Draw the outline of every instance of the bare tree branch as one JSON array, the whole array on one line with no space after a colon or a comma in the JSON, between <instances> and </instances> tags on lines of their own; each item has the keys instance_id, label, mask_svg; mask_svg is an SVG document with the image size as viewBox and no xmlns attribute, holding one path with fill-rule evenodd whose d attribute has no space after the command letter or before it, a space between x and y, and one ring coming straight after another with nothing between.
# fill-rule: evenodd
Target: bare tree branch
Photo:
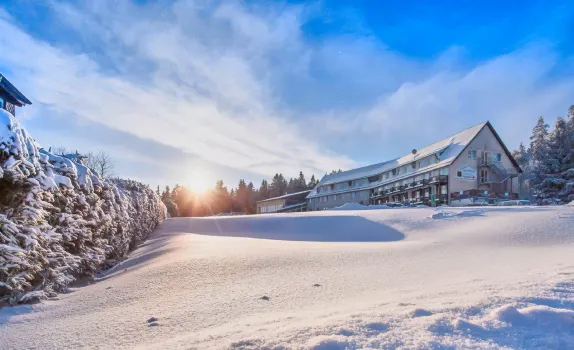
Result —
<instances>
[{"instance_id":1,"label":"bare tree branch","mask_svg":"<svg viewBox=\"0 0 574 350\"><path fill-rule=\"evenodd\" d=\"M114 176L115 164L110 154L102 150L95 152L95 153L91 151L84 154L87 158L84 160L84 164L90 168L95 171L103 178L109 178Z\"/></svg>"}]
</instances>

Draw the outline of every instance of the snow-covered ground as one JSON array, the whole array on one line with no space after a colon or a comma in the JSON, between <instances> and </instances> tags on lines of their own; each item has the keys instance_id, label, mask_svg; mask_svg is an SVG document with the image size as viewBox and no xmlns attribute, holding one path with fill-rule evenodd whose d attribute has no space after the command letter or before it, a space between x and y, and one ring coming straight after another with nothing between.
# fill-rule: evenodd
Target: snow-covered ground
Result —
<instances>
[{"instance_id":1,"label":"snow-covered ground","mask_svg":"<svg viewBox=\"0 0 574 350\"><path fill-rule=\"evenodd\" d=\"M149 240L133 253L129 259L92 284L75 288L69 293L43 303L0 310L0 348L205 348L305 348L328 349L361 348L550 348L565 349L574 347L574 207L530 207L470 209L406 209L320 212L258 216L168 219L162 223Z\"/></svg>"}]
</instances>

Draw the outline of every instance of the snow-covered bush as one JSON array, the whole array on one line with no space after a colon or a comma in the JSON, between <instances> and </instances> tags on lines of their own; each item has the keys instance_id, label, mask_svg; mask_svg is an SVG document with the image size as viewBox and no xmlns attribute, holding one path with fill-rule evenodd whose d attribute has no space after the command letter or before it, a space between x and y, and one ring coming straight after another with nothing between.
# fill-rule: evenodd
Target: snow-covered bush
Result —
<instances>
[{"instance_id":1,"label":"snow-covered bush","mask_svg":"<svg viewBox=\"0 0 574 350\"><path fill-rule=\"evenodd\" d=\"M102 180L87 167L71 160L42 150L13 116L0 109L0 304L25 302L52 296L80 276L92 275L98 270L113 264L124 258L130 250L146 238L166 215L166 208L154 191L146 185L130 180Z\"/></svg>"}]
</instances>

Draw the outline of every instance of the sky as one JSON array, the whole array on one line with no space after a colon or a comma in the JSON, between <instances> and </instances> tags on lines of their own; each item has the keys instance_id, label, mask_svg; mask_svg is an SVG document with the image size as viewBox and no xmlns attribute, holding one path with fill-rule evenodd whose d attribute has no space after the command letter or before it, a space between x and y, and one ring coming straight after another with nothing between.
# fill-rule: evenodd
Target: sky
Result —
<instances>
[{"instance_id":1,"label":"sky","mask_svg":"<svg viewBox=\"0 0 574 350\"><path fill-rule=\"evenodd\" d=\"M118 176L139 180L154 186L212 184L221 178L230 188L242 177L257 184L279 172L295 178L301 169L308 179L312 173L319 177L334 169L349 169L395 158L489 119L510 150L527 139L540 114L551 124L574 103L574 1L480 1L286 1L134 0L116 1L0 0L0 71L34 103L18 111L20 120L41 145L79 150L103 150L113 155Z\"/></svg>"}]
</instances>

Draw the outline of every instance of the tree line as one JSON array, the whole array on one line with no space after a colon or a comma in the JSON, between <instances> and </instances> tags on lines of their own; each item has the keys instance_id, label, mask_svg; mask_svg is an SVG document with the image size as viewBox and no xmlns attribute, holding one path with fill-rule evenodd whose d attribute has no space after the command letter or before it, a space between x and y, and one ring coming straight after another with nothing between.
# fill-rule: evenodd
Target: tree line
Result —
<instances>
[{"instance_id":1,"label":"tree line","mask_svg":"<svg viewBox=\"0 0 574 350\"><path fill-rule=\"evenodd\" d=\"M555 201L574 201L574 105L568 109L566 117L559 116L551 129L541 115L533 129L529 145L520 144L518 148L512 154L524 172L519 178L521 186L520 196L533 199L542 204Z\"/></svg>"},{"instance_id":2,"label":"tree line","mask_svg":"<svg viewBox=\"0 0 574 350\"><path fill-rule=\"evenodd\" d=\"M239 213L252 214L256 212L256 201L277 197L289 193L294 193L312 189L320 182L313 174L308 182L305 176L301 170L298 177L287 180L283 174L276 173L270 182L264 179L257 189L251 181L247 183L244 179L240 179L236 187L228 188L222 180L218 180L213 188L202 194L195 193L184 186L177 184L172 188L167 186L161 191L158 185L157 192L166 206L171 217L182 216L204 216L217 215L223 213Z\"/></svg>"}]
</instances>

